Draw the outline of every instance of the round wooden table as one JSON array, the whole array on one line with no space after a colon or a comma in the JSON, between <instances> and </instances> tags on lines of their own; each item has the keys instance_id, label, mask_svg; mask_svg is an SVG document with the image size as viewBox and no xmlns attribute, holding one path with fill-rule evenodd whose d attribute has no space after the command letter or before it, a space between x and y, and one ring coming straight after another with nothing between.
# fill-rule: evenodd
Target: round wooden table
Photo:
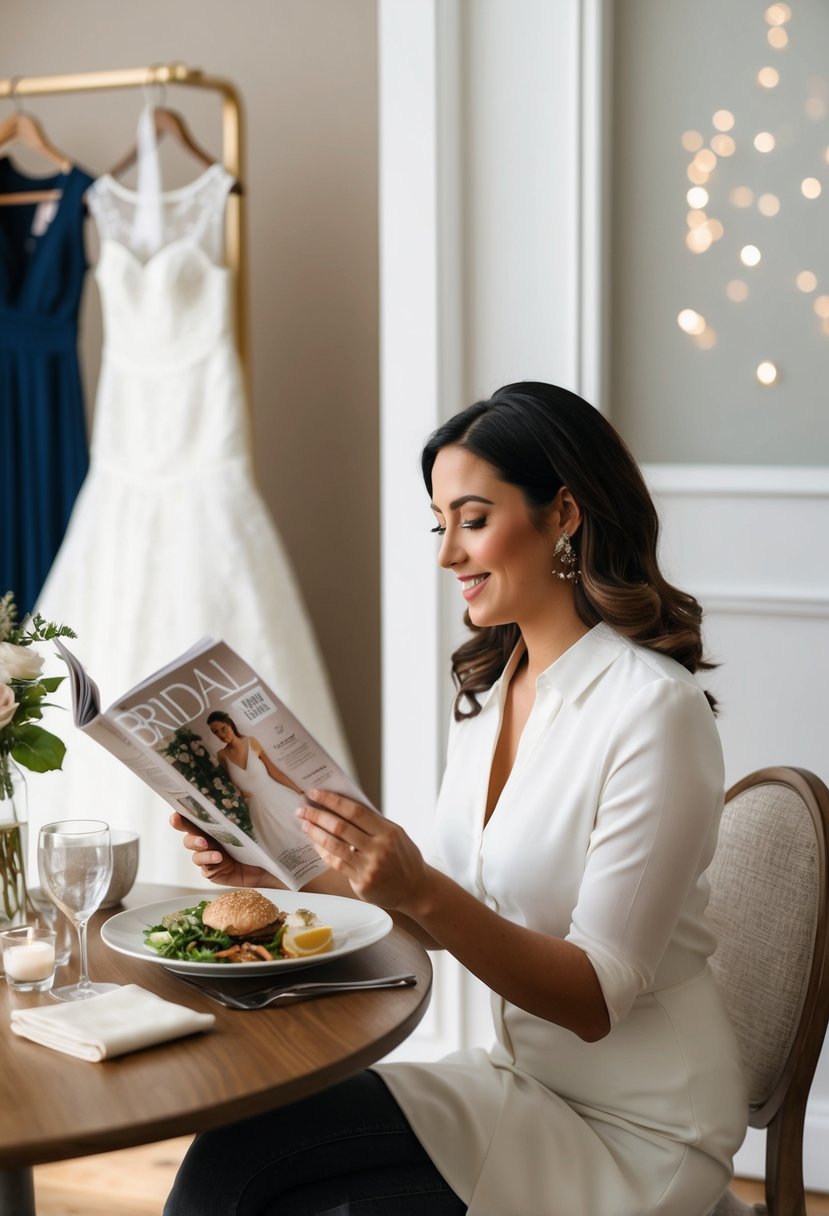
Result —
<instances>
[{"instance_id":1,"label":"round wooden table","mask_svg":"<svg viewBox=\"0 0 829 1216\"><path fill-rule=\"evenodd\" d=\"M302 971L302 979L351 979L413 971L418 984L408 988L338 994L255 1012L229 1011L175 978L165 967L112 952L95 931L114 910L96 915L89 929L90 973L93 979L136 984L171 1001L216 1015L216 1029L97 1064L81 1061L14 1036L9 1029L9 1010L24 1003L42 1003L50 997L14 995L0 982L0 1216L29 1216L34 1213L31 1167L36 1164L123 1148L207 1129L282 1105L323 1089L363 1069L387 1054L410 1034L424 1015L430 998L432 973L428 954L409 934L396 927L380 942L353 955ZM124 904L132 908L179 894L175 888L144 885L135 888ZM59 972L60 982L73 979L74 961ZM184 905L192 893L184 891Z\"/></svg>"}]
</instances>

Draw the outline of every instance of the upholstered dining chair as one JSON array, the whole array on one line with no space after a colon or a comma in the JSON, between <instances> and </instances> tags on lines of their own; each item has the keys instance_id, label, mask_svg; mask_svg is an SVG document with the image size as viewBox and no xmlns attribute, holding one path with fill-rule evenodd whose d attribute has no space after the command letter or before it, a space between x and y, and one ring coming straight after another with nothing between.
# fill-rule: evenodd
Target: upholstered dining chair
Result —
<instances>
[{"instance_id":1,"label":"upholstered dining chair","mask_svg":"<svg viewBox=\"0 0 829 1216\"><path fill-rule=\"evenodd\" d=\"M829 1019L829 951L827 875L829 868L829 791L822 781L804 769L777 767L754 772L728 790L716 854L709 871L712 892L708 912L720 940L711 964L736 1031L749 1085L749 1125L766 1129L765 1205L747 1206L728 1190L710 1216L739 1216L768 1211L768 1216L806 1216L802 1163L803 1133L806 1103Z\"/></svg>"}]
</instances>

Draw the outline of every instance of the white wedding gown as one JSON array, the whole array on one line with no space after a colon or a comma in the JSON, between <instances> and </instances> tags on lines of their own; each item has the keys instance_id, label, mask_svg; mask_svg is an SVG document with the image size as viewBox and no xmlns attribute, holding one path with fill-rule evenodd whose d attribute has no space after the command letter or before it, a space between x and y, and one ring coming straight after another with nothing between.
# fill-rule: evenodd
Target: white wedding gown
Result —
<instances>
[{"instance_id":1,"label":"white wedding gown","mask_svg":"<svg viewBox=\"0 0 829 1216\"><path fill-rule=\"evenodd\" d=\"M37 607L43 615L71 626L79 636L71 646L99 687L103 708L206 634L224 640L248 660L336 760L351 771L350 758L321 658L285 551L253 481L241 373L232 333L230 272L222 264L224 209L233 178L216 164L188 186L160 195L160 246L145 260L130 246L139 195L106 175L92 186L87 196L102 242L96 274L103 308L104 346L91 445L91 468ZM31 825L34 840L40 824L54 818L96 817L141 831L140 879L198 884L201 878L169 824L167 805L105 751L74 728L68 715L52 712L47 724L68 743L64 771L31 779Z\"/></svg>"},{"instance_id":2,"label":"white wedding gown","mask_svg":"<svg viewBox=\"0 0 829 1216\"><path fill-rule=\"evenodd\" d=\"M303 803L302 796L271 777L262 759L248 743L245 767L235 764L226 754L224 762L231 779L244 796L250 813L254 836L270 855L277 858L287 850L307 850L309 841L299 826L294 814L295 808Z\"/></svg>"}]
</instances>

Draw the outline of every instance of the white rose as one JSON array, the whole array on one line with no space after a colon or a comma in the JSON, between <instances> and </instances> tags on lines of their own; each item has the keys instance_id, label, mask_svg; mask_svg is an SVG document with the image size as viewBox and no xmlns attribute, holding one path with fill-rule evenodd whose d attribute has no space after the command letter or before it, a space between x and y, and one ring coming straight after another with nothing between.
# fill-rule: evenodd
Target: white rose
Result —
<instances>
[{"instance_id":1,"label":"white rose","mask_svg":"<svg viewBox=\"0 0 829 1216\"><path fill-rule=\"evenodd\" d=\"M12 720L17 708L17 704L12 690L8 684L0 684L0 728L5 727Z\"/></svg>"},{"instance_id":2,"label":"white rose","mask_svg":"<svg viewBox=\"0 0 829 1216\"><path fill-rule=\"evenodd\" d=\"M0 677L6 681L10 679L31 680L39 678L45 660L29 647L20 646L9 642L0 642Z\"/></svg>"}]
</instances>

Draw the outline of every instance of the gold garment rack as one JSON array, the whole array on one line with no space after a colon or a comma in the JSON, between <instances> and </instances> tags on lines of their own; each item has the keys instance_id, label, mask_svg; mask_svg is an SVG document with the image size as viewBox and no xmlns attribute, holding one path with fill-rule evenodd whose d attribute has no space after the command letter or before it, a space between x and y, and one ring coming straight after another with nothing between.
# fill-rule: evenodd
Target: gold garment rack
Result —
<instances>
[{"instance_id":1,"label":"gold garment rack","mask_svg":"<svg viewBox=\"0 0 829 1216\"><path fill-rule=\"evenodd\" d=\"M246 216L244 178L243 114L239 95L233 84L181 63L170 63L134 68L45 76L26 76L0 80L0 99L16 100L27 97L145 87L151 85L177 85L220 93L222 106L222 164L240 185L240 192L228 195L225 224L227 265L231 272L234 289L234 332L246 389L250 389L250 366L248 346ZM250 411L250 393L247 398Z\"/></svg>"}]
</instances>

